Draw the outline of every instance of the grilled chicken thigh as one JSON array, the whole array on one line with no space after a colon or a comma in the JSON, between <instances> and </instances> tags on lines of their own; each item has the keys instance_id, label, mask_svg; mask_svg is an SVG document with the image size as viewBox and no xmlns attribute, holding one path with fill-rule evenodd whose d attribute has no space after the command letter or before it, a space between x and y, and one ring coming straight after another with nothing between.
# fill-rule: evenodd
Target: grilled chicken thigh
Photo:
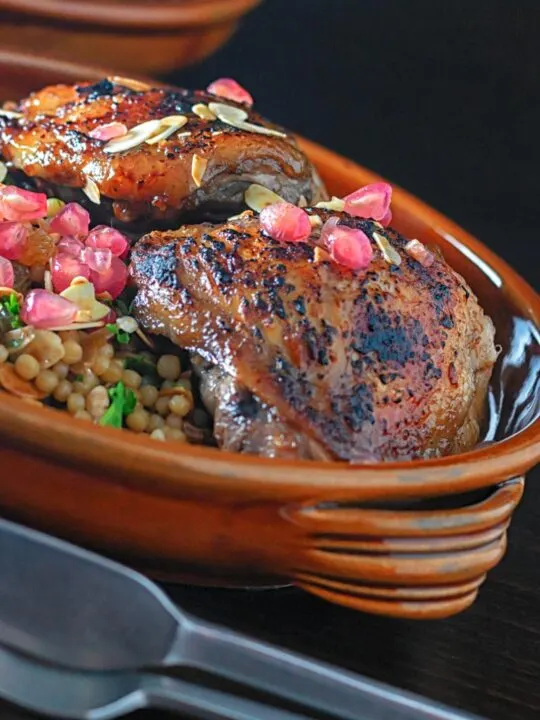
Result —
<instances>
[{"instance_id":1,"label":"grilled chicken thigh","mask_svg":"<svg viewBox=\"0 0 540 720\"><path fill-rule=\"evenodd\" d=\"M335 216L340 224L362 230L371 240L374 256L367 270L353 271L333 261L320 247L317 229L307 242L279 243L262 231L258 217L250 212L221 225L204 224L145 235L132 250L131 273L138 290L133 309L141 324L149 331L164 335L192 352L202 379L202 395L215 417L216 439L223 448L271 456L337 459L355 461L439 456L467 449L477 441L487 385L496 356L493 325L462 278L439 255L428 268L404 252L406 240L393 230L383 230L377 222L312 208L307 213L318 214L323 222ZM385 238L400 256L400 263L389 264L379 249L374 232Z\"/></svg>"},{"instance_id":2,"label":"grilled chicken thigh","mask_svg":"<svg viewBox=\"0 0 540 720\"><path fill-rule=\"evenodd\" d=\"M31 95L10 112L0 112L0 157L19 173L17 184L27 183L65 200L75 200L87 206L96 221L123 223L139 222L134 229L170 226L193 211L200 211L199 216L223 219L243 208L243 191L250 183L260 183L296 205L303 198L313 204L327 195L313 167L290 134L270 123L245 106L204 92L175 89L132 89L119 81L104 80L96 84L60 85L47 87ZM105 140L90 136L112 123L122 124L130 131L149 121L184 122L184 115L186 122L161 141L149 144L143 139L136 145L123 151L108 152L117 139ZM202 119L201 114L208 116L208 103L218 103L218 115L230 119ZM86 187L93 199L92 205L80 191Z\"/></svg>"}]
</instances>

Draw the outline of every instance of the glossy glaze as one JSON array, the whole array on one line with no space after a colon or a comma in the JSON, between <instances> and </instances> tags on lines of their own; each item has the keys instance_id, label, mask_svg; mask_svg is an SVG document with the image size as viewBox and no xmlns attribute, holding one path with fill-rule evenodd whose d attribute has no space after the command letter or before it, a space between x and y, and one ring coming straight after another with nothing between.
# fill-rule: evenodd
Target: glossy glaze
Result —
<instances>
[{"instance_id":1,"label":"glossy glaze","mask_svg":"<svg viewBox=\"0 0 540 720\"><path fill-rule=\"evenodd\" d=\"M46 51L51 58L107 65L126 72L161 72L196 62L211 54L231 37L239 19L261 0L179 0L175 2L147 2L143 0L107 0L0 0L0 43L3 47L18 51L35 48L37 52Z\"/></svg>"},{"instance_id":2,"label":"glossy glaze","mask_svg":"<svg viewBox=\"0 0 540 720\"><path fill-rule=\"evenodd\" d=\"M0 396L1 473L0 500L4 513L124 559L159 576L182 577L209 583L252 585L291 581L332 601L371 612L409 617L439 617L460 611L472 602L487 571L499 561L506 547L506 527L522 493L522 475L540 459L540 426L538 402L538 327L540 323L540 299L528 285L500 259L449 220L397 188L394 195L395 226L403 233L440 245L446 258L469 281L494 319L503 350L492 383L493 410L487 436L497 441L468 453L437 460L368 465L358 468L340 464L262 460L194 447L179 450L113 430L90 428L58 412L37 409L8 396ZM334 193L340 196L376 178L372 173L307 141L301 143ZM75 68L73 80L80 78L80 69ZM86 70L87 79L97 76Z\"/></svg>"}]
</instances>

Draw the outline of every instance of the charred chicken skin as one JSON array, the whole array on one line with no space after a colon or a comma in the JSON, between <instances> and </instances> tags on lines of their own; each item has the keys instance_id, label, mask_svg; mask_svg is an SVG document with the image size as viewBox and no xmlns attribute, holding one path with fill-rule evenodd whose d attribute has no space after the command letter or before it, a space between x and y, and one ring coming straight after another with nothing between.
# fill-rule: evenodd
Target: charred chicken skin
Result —
<instances>
[{"instance_id":1,"label":"charred chicken skin","mask_svg":"<svg viewBox=\"0 0 540 720\"><path fill-rule=\"evenodd\" d=\"M250 183L260 183L294 204L304 199L313 204L327 196L315 170L292 136L264 119L246 106L204 92L175 89L134 89L116 81L106 79L96 84L64 85L51 86L32 94L7 113L0 112L0 158L19 174L16 183L43 190L54 196L83 203L100 222L137 223L136 230L177 225L179 219L199 211L198 216L222 220L243 208L243 191ZM115 140L99 139L100 129L124 127L143 139L136 145L122 151L110 151ZM151 121L177 122L176 130L157 142L148 143L136 128ZM215 103L235 125L218 118L207 106ZM90 184L94 202L87 201L81 190ZM156 134L172 126L166 124L156 130Z\"/></svg>"},{"instance_id":2,"label":"charred chicken skin","mask_svg":"<svg viewBox=\"0 0 540 720\"><path fill-rule=\"evenodd\" d=\"M308 209L324 222L334 216L341 225L362 230L373 245L373 260L365 270L355 271L334 262L319 246L319 230L314 229L307 242L282 243L272 239L261 228L259 217L248 211L220 226L207 223L164 232L153 232L141 238L132 252L131 275L138 290L133 309L140 323L150 332L164 335L191 352L202 379L202 396L214 414L216 439L222 448L279 457L321 458L360 461L426 458L466 450L477 442L488 380L496 357L493 326L464 280L438 255L428 268L405 252L406 239L372 221L319 209ZM399 264L387 262L375 241L376 232L401 256Z\"/></svg>"}]
</instances>

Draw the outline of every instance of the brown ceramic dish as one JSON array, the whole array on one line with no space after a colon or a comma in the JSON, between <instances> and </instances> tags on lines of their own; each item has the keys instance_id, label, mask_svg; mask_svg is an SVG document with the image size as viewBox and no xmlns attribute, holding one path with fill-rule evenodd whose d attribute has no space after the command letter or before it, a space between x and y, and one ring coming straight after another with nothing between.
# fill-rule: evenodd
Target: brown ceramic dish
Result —
<instances>
[{"instance_id":1,"label":"brown ceramic dish","mask_svg":"<svg viewBox=\"0 0 540 720\"><path fill-rule=\"evenodd\" d=\"M0 0L0 45L19 51L30 48L56 58L92 63L102 63L119 71L132 72L162 72L201 60L214 52L229 39L241 17L261 0L111 0Z\"/></svg>"},{"instance_id":2,"label":"brown ceramic dish","mask_svg":"<svg viewBox=\"0 0 540 720\"><path fill-rule=\"evenodd\" d=\"M122 558L158 577L231 585L260 585L291 582L329 600L364 611L404 617L431 618L455 614L472 603L487 572L498 563L505 551L507 527L523 492L523 474L540 459L540 406L538 352L540 298L510 267L456 225L397 187L393 204L395 226L404 233L440 245L449 262L466 277L495 321L498 341L503 348L490 388L490 417L483 447L462 455L435 460L361 466L266 460L192 446L181 450L124 432L90 427L61 412L36 408L7 395L0 395L0 506L6 515ZM375 179L374 174L312 143L302 141L332 191L339 196ZM50 74L26 60L24 89L60 79L52 67ZM64 65L60 69L62 80L100 77L99 71ZM3 98L21 95L19 86L8 87L3 79ZM0 77L7 78L13 70L0 55Z\"/></svg>"}]
</instances>

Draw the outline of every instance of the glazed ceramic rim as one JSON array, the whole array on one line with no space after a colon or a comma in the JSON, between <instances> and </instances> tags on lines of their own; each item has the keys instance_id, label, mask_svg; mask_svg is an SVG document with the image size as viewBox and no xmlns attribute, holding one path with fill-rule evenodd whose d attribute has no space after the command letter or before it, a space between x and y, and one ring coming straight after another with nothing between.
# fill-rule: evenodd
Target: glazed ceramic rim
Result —
<instances>
[{"instance_id":1,"label":"glazed ceramic rim","mask_svg":"<svg viewBox=\"0 0 540 720\"><path fill-rule=\"evenodd\" d=\"M48 18L65 23L73 23L110 28L122 28L149 31L215 25L233 20L246 13L262 0L178 0L174 4L157 2L150 4L140 4L136 0L128 6L124 3L107 3L90 0L0 0L0 8L13 13L31 16L33 21L42 18Z\"/></svg>"},{"instance_id":2,"label":"glazed ceramic rim","mask_svg":"<svg viewBox=\"0 0 540 720\"><path fill-rule=\"evenodd\" d=\"M142 436L107 428L97 428L75 420L66 413L31 406L12 396L0 394L0 443L8 438L25 450L52 458L57 462L90 469L99 478L122 479L125 484L145 487L155 493L176 494L216 492L227 493L246 495L256 482L258 498L305 498L307 488L314 499L331 489L336 499L380 497L450 494L483 487L523 474L540 460L540 418L519 433L488 446L457 455L436 459L354 465L297 460L293 461L270 459L232 453L200 446L163 444ZM510 298L536 325L540 327L540 297L508 264L454 223L402 189L394 186L393 202L441 235L461 253L466 249L478 256L484 266L501 279ZM340 166L350 174L362 174L362 182L379 180L379 176L312 142L300 139L304 150L321 164Z\"/></svg>"}]
</instances>

